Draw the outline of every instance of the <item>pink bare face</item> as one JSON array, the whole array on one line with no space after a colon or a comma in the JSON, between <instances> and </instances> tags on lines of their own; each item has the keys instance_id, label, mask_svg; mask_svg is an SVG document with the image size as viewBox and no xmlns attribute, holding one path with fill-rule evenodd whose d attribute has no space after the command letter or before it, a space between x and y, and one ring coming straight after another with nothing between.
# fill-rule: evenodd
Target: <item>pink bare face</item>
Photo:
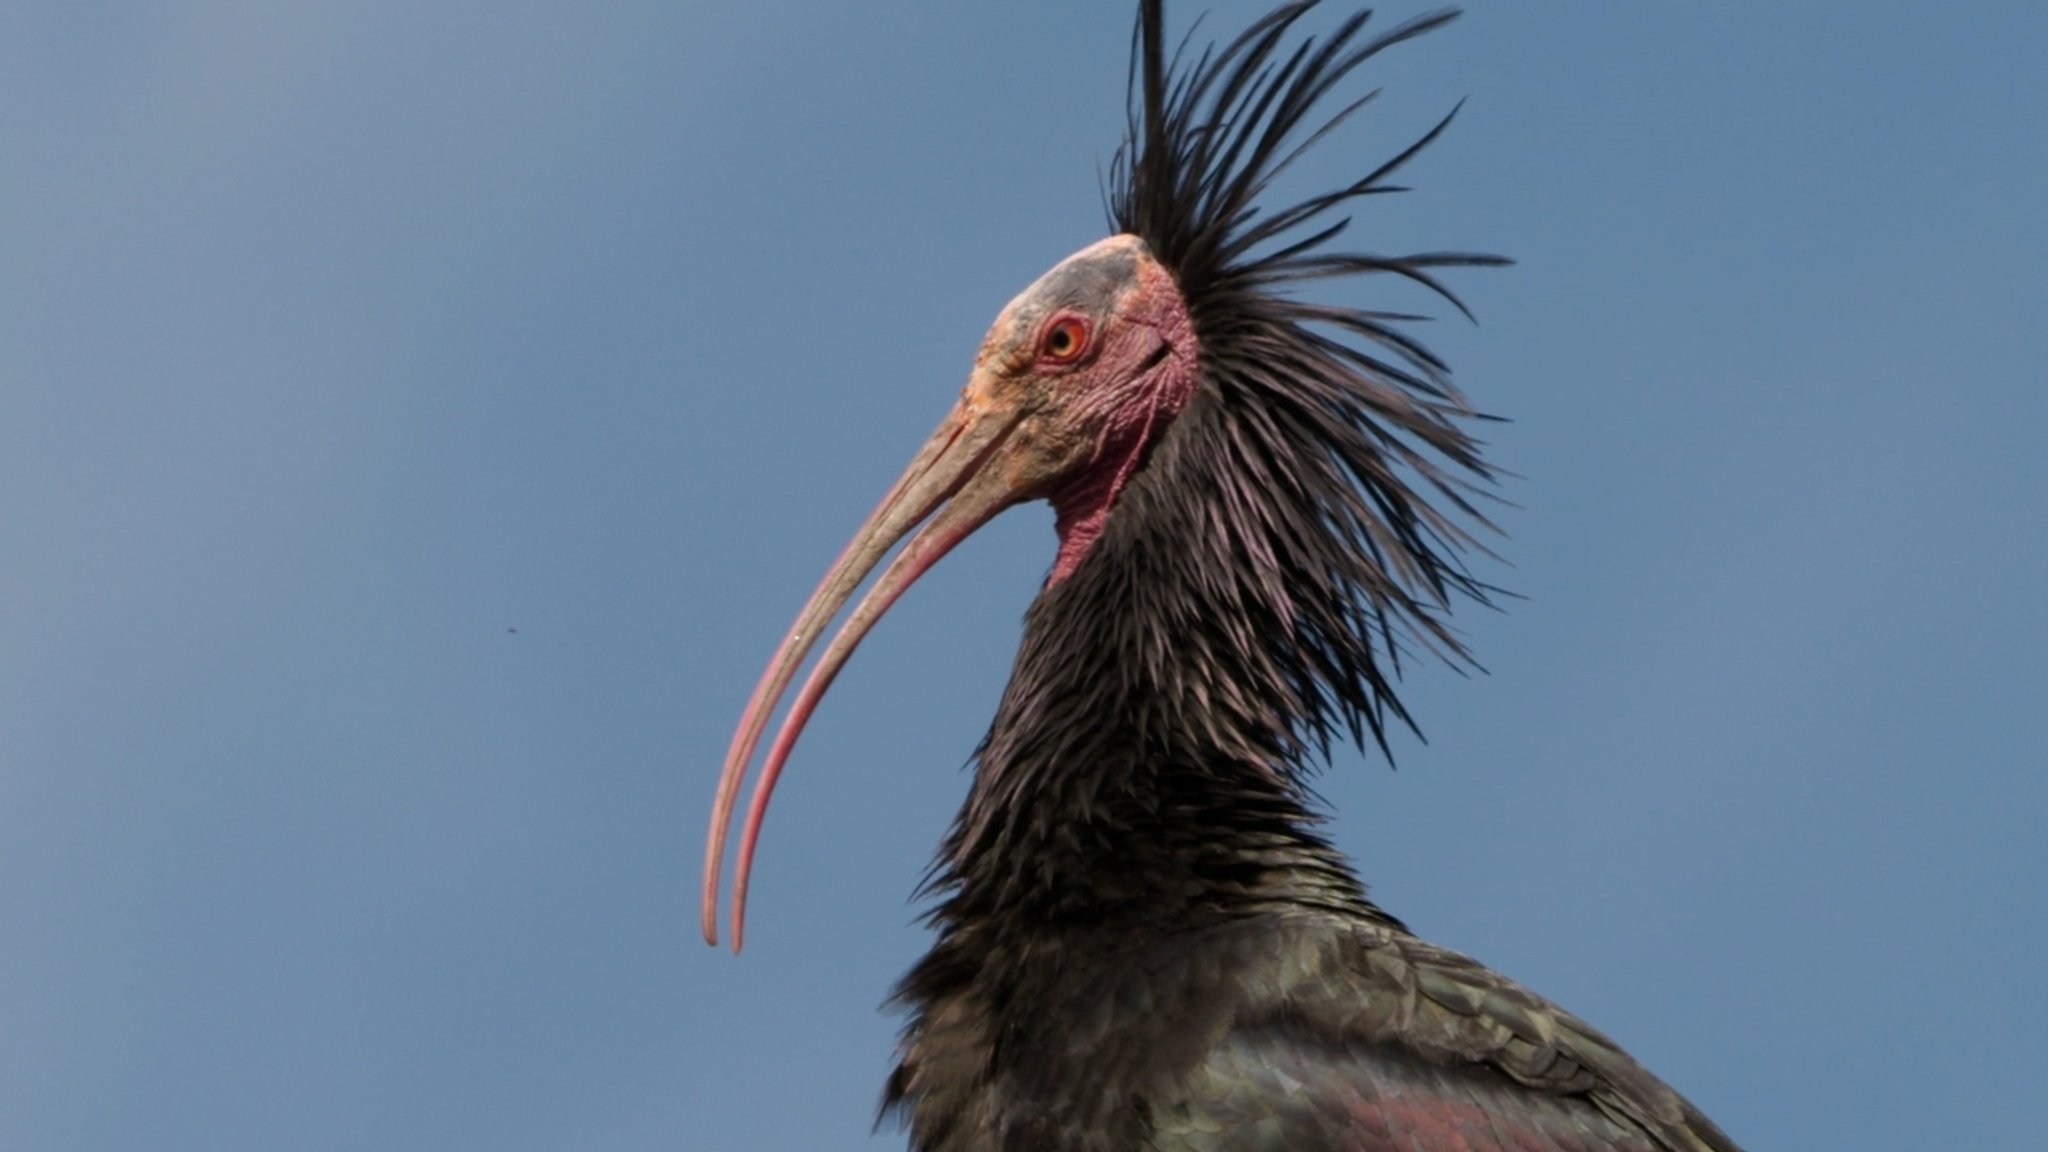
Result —
<instances>
[{"instance_id":1,"label":"pink bare face","mask_svg":"<svg viewBox=\"0 0 2048 1152\"><path fill-rule=\"evenodd\" d=\"M1120 492L1152 444L1192 397L1198 377L1198 347L1183 298L1172 276L1134 235L1104 239L1062 261L1004 308L985 339L960 400L834 564L770 663L735 733L716 796L705 865L703 930L715 944L719 868L739 784L773 709L817 637L891 548L924 523L855 608L808 678L769 751L743 831L734 885L733 948L741 946L747 880L763 814L790 750L813 709L861 638L905 589L961 540L1009 506L1043 497L1056 507L1060 546L1048 583L1069 576L1098 538Z\"/></svg>"},{"instance_id":2,"label":"pink bare face","mask_svg":"<svg viewBox=\"0 0 2048 1152\"><path fill-rule=\"evenodd\" d=\"M1108 237L1057 265L1003 309L983 344L961 405L1022 414L1003 461L1015 502L1042 497L1055 504L1062 546L1050 577L1054 583L1071 572L1096 538L1119 490L1142 458L1146 446L1177 415L1194 391L1196 346L1186 309L1171 275L1154 260L1135 236Z\"/></svg>"}]
</instances>

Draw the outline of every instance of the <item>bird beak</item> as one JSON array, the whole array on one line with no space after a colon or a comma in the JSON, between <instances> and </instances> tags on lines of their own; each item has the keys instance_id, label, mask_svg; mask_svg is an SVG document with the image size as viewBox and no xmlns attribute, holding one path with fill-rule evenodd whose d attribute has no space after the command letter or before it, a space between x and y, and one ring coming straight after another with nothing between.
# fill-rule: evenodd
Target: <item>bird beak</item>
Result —
<instances>
[{"instance_id":1,"label":"bird beak","mask_svg":"<svg viewBox=\"0 0 2048 1152\"><path fill-rule=\"evenodd\" d=\"M702 929L707 942L716 945L719 876L728 830L742 780L769 718L815 641L890 549L930 516L931 520L897 556L847 619L805 682L773 742L752 796L739 845L733 888L732 949L741 950L750 867L766 807L790 751L822 695L861 639L907 588L957 544L1006 508L1026 498L1029 480L1002 467L990 467L1026 413L1023 405L995 405L986 401L987 391L972 381L959 402L841 553L773 656L738 725L718 784L707 843L702 896Z\"/></svg>"}]
</instances>

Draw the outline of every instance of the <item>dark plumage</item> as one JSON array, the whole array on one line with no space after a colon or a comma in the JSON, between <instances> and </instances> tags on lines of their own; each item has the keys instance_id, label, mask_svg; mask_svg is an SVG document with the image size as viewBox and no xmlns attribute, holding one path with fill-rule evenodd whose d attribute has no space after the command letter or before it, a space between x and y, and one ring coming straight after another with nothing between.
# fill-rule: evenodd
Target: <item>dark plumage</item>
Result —
<instances>
[{"instance_id":1,"label":"dark plumage","mask_svg":"<svg viewBox=\"0 0 2048 1152\"><path fill-rule=\"evenodd\" d=\"M1376 192L1450 120L1353 185L1289 208L1254 207L1275 172L1365 99L1315 122L1328 91L1378 52L1451 21L1443 12L1370 36L1364 11L1321 39L1288 40L1310 2L1283 5L1224 46L1167 64L1159 0L1140 5L1129 134L1112 173L1113 239L1076 254L1010 305L992 331L961 403L829 576L757 690L729 759L707 865L707 936L729 806L772 705L817 634L894 542L931 517L833 642L771 752L742 847L739 893L768 787L814 702L875 616L951 545L1008 504L1044 497L1058 510L1062 546L1047 586L1031 607L1010 684L976 757L973 786L933 868L935 946L894 995L910 1018L884 1102L921 1150L1735 1149L1728 1137L1593 1028L1464 957L1424 943L1371 902L1344 859L1318 833L1304 778L1337 735L1384 744L1390 722L1411 723L1393 688L1404 648L1466 659L1445 619L1455 600L1489 593L1459 562L1481 517L1467 497L1490 476L1467 426L1476 417L1436 357L1397 326L1410 317L1311 303L1288 293L1322 277L1391 272L1457 303L1433 270L1502 261L1463 253L1378 257L1334 250L1334 210Z\"/></svg>"}]
</instances>

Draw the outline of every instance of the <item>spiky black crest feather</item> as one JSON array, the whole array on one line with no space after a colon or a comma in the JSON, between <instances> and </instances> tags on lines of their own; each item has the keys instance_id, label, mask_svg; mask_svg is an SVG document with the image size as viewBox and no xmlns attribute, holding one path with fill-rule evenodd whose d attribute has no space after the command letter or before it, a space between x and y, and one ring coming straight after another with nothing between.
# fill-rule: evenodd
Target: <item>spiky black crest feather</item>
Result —
<instances>
[{"instance_id":1,"label":"spiky black crest feather","mask_svg":"<svg viewBox=\"0 0 2048 1152\"><path fill-rule=\"evenodd\" d=\"M1437 11L1368 37L1369 9L1352 15L1324 38L1305 37L1288 50L1288 33L1318 0L1284 3L1225 45L1185 63L1186 47L1166 59L1161 0L1144 0L1133 37L1128 134L1111 167L1110 208L1114 228L1139 235L1178 279L1201 342L1204 388L1214 395L1216 427L1200 430L1233 465L1213 469L1246 557L1270 569L1259 576L1275 595L1278 633L1257 637L1291 700L1293 734L1326 749L1339 727L1361 744L1367 730L1385 751L1388 716L1415 727L1394 691L1401 653L1411 643L1462 665L1471 661L1445 618L1457 597L1487 603L1491 588L1470 575L1460 554L1480 547L1466 526L1492 528L1472 499L1493 476L1466 424L1481 418L1451 382L1446 364L1398 325L1420 317L1313 302L1287 294L1305 282L1376 273L1406 278L1470 314L1433 271L1443 267L1506 264L1500 257L1441 251L1392 257L1331 249L1350 221L1331 214L1355 200L1400 189L1386 182L1449 125L1456 108L1415 142L1350 185L1289 206L1263 209L1257 201L1278 174L1376 95L1370 92L1324 115L1323 101L1333 87L1376 54L1456 20L1456 10Z\"/></svg>"}]
</instances>

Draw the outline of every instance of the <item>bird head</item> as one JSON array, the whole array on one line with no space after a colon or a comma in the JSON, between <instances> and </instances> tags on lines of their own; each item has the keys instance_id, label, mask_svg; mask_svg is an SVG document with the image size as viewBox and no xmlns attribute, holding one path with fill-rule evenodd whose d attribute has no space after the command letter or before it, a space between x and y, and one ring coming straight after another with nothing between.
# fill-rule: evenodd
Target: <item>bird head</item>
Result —
<instances>
[{"instance_id":1,"label":"bird head","mask_svg":"<svg viewBox=\"0 0 2048 1152\"><path fill-rule=\"evenodd\" d=\"M972 375L955 410L932 443L957 435L968 445L988 444L987 456L959 455L959 466L972 473L955 501L966 515L1037 498L1047 499L1057 511L1061 547L1049 583L1070 574L1100 531L1118 492L1154 441L1193 396L1198 377L1196 340L1184 300L1172 276L1134 235L1118 235L1099 241L1055 266L1002 310L983 343Z\"/></svg>"},{"instance_id":2,"label":"bird head","mask_svg":"<svg viewBox=\"0 0 2048 1152\"><path fill-rule=\"evenodd\" d=\"M913 534L848 617L805 682L768 754L742 831L735 882L734 946L739 945L746 887L760 826L775 782L812 711L858 643L903 592L956 545L1004 509L1041 498L1055 507L1061 546L1048 583L1070 574L1102 531L1119 491L1194 393L1198 380L1198 349L1185 302L1173 277L1136 236L1124 234L1103 239L1055 265L1002 310L982 343L969 379L956 404L840 554L773 657L740 722L716 794L705 876L705 936L716 940L717 875L739 787L771 713L814 643L886 555Z\"/></svg>"}]
</instances>

